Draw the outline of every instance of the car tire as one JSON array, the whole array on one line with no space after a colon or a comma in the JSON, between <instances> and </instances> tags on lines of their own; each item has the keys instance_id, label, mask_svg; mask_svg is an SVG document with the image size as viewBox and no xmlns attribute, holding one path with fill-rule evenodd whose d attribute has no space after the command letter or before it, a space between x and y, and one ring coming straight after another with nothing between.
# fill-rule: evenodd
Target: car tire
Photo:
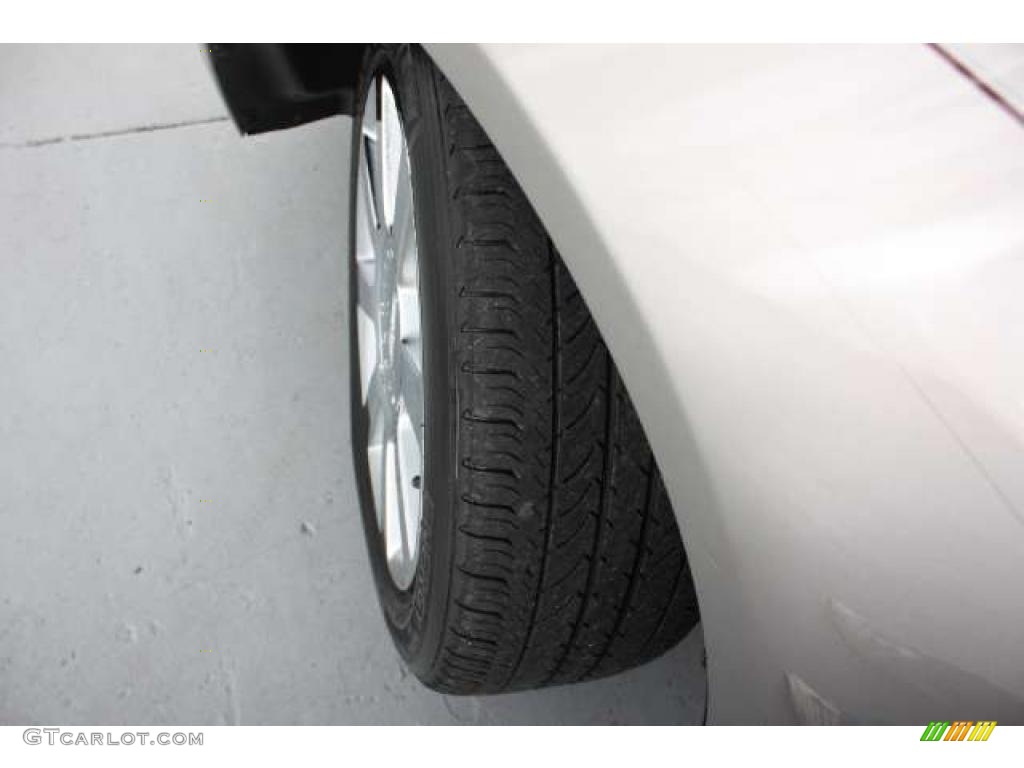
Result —
<instances>
[{"instance_id":1,"label":"car tire","mask_svg":"<svg viewBox=\"0 0 1024 768\"><path fill-rule=\"evenodd\" d=\"M422 474L398 480L414 484L420 494L415 561L409 566L408 584L396 579L378 510L368 451L372 418L364 391L368 365L359 350L360 283L355 263L350 281L353 449L357 483L373 575L386 623L407 666L429 687L446 693L479 694L541 687L601 677L653 659L679 641L698 621L697 601L682 542L662 478L624 384L581 295L522 190L473 115L423 49L416 46L370 46L364 56L353 134L352 253L359 247L357 189L371 153L363 131L367 92L392 94L404 132L414 207L422 384Z\"/></svg>"}]
</instances>

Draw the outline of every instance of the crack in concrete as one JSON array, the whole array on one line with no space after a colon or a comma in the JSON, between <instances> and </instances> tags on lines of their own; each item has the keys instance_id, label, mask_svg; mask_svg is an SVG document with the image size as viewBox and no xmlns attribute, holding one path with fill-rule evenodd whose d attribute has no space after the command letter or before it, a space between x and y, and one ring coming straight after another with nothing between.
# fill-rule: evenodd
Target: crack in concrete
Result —
<instances>
[{"instance_id":1,"label":"crack in concrete","mask_svg":"<svg viewBox=\"0 0 1024 768\"><path fill-rule=\"evenodd\" d=\"M160 123L96 132L75 134L16 142L0 142L0 148L7 149L16 149L37 148L58 144L109 138L174 129L177 128L211 124L230 120L229 116L218 116L212 117L166 123Z\"/></svg>"}]
</instances>

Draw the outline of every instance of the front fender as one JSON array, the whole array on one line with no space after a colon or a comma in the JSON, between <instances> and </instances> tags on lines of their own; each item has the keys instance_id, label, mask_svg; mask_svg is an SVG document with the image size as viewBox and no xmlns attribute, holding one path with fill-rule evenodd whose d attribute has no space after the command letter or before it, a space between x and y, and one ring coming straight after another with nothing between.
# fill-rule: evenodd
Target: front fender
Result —
<instances>
[{"instance_id":1,"label":"front fender","mask_svg":"<svg viewBox=\"0 0 1024 768\"><path fill-rule=\"evenodd\" d=\"M1024 301L1024 132L972 84L927 47L551 46L427 46L487 130L537 209L587 300L638 407L677 511L699 593L708 653L711 721L722 723L855 722L926 723L936 717L1024 722L1024 420Z\"/></svg>"}]
</instances>

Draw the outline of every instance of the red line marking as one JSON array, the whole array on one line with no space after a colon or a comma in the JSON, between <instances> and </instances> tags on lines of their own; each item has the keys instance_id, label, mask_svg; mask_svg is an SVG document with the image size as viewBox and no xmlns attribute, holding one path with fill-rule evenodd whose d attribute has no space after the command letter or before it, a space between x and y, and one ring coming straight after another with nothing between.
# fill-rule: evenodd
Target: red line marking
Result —
<instances>
[{"instance_id":1,"label":"red line marking","mask_svg":"<svg viewBox=\"0 0 1024 768\"><path fill-rule=\"evenodd\" d=\"M989 98L993 101L1022 126L1024 126L1024 114L974 72L965 64L939 44L929 43L928 46L963 76L970 81Z\"/></svg>"}]
</instances>

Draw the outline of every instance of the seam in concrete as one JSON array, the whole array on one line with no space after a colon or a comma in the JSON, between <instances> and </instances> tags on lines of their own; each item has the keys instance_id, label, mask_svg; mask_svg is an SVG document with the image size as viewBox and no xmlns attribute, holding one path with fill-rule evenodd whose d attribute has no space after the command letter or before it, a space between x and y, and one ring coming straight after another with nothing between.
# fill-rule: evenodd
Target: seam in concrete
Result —
<instances>
[{"instance_id":1,"label":"seam in concrete","mask_svg":"<svg viewBox=\"0 0 1024 768\"><path fill-rule=\"evenodd\" d=\"M177 128L209 124L228 121L229 116L217 116L206 118L168 123L161 123L90 133L86 133L30 140L22 142L8 142L0 143L0 148L11 149L37 148L57 144L108 138L173 129Z\"/></svg>"}]
</instances>

